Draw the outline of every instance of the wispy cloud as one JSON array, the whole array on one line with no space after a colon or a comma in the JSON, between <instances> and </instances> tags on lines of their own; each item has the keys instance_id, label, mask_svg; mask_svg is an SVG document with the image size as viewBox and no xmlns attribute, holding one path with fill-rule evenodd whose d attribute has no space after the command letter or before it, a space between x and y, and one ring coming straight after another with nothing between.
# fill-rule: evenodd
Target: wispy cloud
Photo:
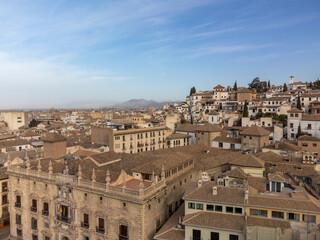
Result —
<instances>
[{"instance_id":1,"label":"wispy cloud","mask_svg":"<svg viewBox=\"0 0 320 240\"><path fill-rule=\"evenodd\" d=\"M194 49L190 55L189 57L192 58L200 57L201 56L213 54L232 53L247 51L251 51L260 49L272 46L269 44L265 44L257 45L251 44L249 45L227 45L211 46L202 48Z\"/></svg>"}]
</instances>

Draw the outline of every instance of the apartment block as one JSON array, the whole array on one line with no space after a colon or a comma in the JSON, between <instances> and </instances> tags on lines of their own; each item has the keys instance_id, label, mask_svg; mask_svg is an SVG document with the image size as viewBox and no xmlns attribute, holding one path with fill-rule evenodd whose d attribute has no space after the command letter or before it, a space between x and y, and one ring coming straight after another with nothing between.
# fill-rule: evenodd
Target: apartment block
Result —
<instances>
[{"instance_id":1,"label":"apartment block","mask_svg":"<svg viewBox=\"0 0 320 240\"><path fill-rule=\"evenodd\" d=\"M110 128L100 127L91 127L91 142L104 145L109 146L110 150L115 152L132 153L136 153L154 150L163 149L166 147L166 137L172 132L165 126L161 126L159 127L155 127L134 129L114 131L114 130Z\"/></svg>"},{"instance_id":2,"label":"apartment block","mask_svg":"<svg viewBox=\"0 0 320 240\"><path fill-rule=\"evenodd\" d=\"M0 120L4 121L7 125L9 131L17 130L21 127L29 126L28 125L28 113L26 112L17 112L5 111L0 113Z\"/></svg>"}]
</instances>

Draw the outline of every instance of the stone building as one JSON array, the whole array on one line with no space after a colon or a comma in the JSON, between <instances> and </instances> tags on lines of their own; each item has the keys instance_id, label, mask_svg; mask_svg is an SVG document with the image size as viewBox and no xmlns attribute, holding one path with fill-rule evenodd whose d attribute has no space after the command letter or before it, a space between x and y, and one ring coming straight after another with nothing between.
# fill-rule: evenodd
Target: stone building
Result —
<instances>
[{"instance_id":1,"label":"stone building","mask_svg":"<svg viewBox=\"0 0 320 240\"><path fill-rule=\"evenodd\" d=\"M195 144L196 142L196 128L199 126L187 123L186 124L182 124L176 128L175 132L178 133L189 135L191 137L190 140L190 144Z\"/></svg>"},{"instance_id":2,"label":"stone building","mask_svg":"<svg viewBox=\"0 0 320 240\"><path fill-rule=\"evenodd\" d=\"M253 98L253 94L252 94L251 90L250 90L246 88L244 88L240 89L237 93L237 101L240 102L251 102Z\"/></svg>"},{"instance_id":3,"label":"stone building","mask_svg":"<svg viewBox=\"0 0 320 240\"><path fill-rule=\"evenodd\" d=\"M320 126L320 115L318 114L310 114L312 115L307 114L303 114L303 111L296 108L294 108L289 111L288 112L288 121L287 119L288 131L287 138L291 140L295 140L298 132L299 124L301 128L301 131L311 135L315 137L320 137L320 130L319 132Z\"/></svg>"},{"instance_id":4,"label":"stone building","mask_svg":"<svg viewBox=\"0 0 320 240\"><path fill-rule=\"evenodd\" d=\"M0 229L7 227L8 227L10 222L9 217L9 209L8 211L9 203L9 196L8 180L7 171L6 167L0 167L0 199L1 203L0 212Z\"/></svg>"},{"instance_id":5,"label":"stone building","mask_svg":"<svg viewBox=\"0 0 320 240\"><path fill-rule=\"evenodd\" d=\"M309 152L314 154L318 157L319 157L320 151L320 138L306 135L302 135L297 139L298 145L301 149L303 151Z\"/></svg>"},{"instance_id":6,"label":"stone building","mask_svg":"<svg viewBox=\"0 0 320 240\"><path fill-rule=\"evenodd\" d=\"M255 125L245 130L240 133L241 137L241 140L242 150L249 150L254 152L258 152L262 150L262 147L269 145L269 136L270 132L261 127Z\"/></svg>"},{"instance_id":7,"label":"stone building","mask_svg":"<svg viewBox=\"0 0 320 240\"><path fill-rule=\"evenodd\" d=\"M60 158L65 156L66 154L66 141L67 141L66 137L65 137L60 134L53 132L51 132L41 139L43 141L44 149L45 149L44 153L44 157L47 158Z\"/></svg>"},{"instance_id":8,"label":"stone building","mask_svg":"<svg viewBox=\"0 0 320 240\"><path fill-rule=\"evenodd\" d=\"M134 239L151 240L155 233L172 214L179 208L185 186L196 177L193 174L194 162L192 156L181 153L160 154L156 155L150 153L130 154L107 152L80 158L67 154L64 158L56 159L51 158L33 159L26 158L23 164L14 166L8 160L8 170L10 194L10 229L11 236L26 239L64 240L81 239L119 239L123 240Z\"/></svg>"},{"instance_id":9,"label":"stone building","mask_svg":"<svg viewBox=\"0 0 320 240\"><path fill-rule=\"evenodd\" d=\"M17 130L21 127L29 125L28 124L28 113L26 112L18 112L6 111L2 111L0 115L0 120L4 121L5 122L7 126L9 131L16 130Z\"/></svg>"},{"instance_id":10,"label":"stone building","mask_svg":"<svg viewBox=\"0 0 320 240\"><path fill-rule=\"evenodd\" d=\"M127 153L136 153L148 151L161 149L165 148L165 138L172 132L165 126L159 126L161 127L156 127L133 129L115 131L111 128L97 127L91 127L91 139L92 143L105 145L109 147L111 151Z\"/></svg>"},{"instance_id":11,"label":"stone building","mask_svg":"<svg viewBox=\"0 0 320 240\"><path fill-rule=\"evenodd\" d=\"M213 139L217 137L222 135L223 133L222 129L220 125L216 125L208 123L207 123L196 128L196 140L197 144L203 144L207 146L212 146L212 143Z\"/></svg>"},{"instance_id":12,"label":"stone building","mask_svg":"<svg viewBox=\"0 0 320 240\"><path fill-rule=\"evenodd\" d=\"M166 148L171 148L181 146L185 146L190 145L190 140L191 136L189 135L184 134L180 133L174 133L170 135L166 138L167 144Z\"/></svg>"}]
</instances>

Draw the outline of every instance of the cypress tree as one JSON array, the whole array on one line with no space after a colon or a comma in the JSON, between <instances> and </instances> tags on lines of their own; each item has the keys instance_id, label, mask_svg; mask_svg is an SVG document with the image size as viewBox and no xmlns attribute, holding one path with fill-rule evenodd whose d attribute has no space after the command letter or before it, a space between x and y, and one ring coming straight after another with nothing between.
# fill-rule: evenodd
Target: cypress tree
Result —
<instances>
[{"instance_id":1,"label":"cypress tree","mask_svg":"<svg viewBox=\"0 0 320 240\"><path fill-rule=\"evenodd\" d=\"M237 81L235 81L233 89L235 91L237 91Z\"/></svg>"},{"instance_id":2,"label":"cypress tree","mask_svg":"<svg viewBox=\"0 0 320 240\"><path fill-rule=\"evenodd\" d=\"M248 114L248 109L247 102L245 102L243 114L243 117L248 117L249 113Z\"/></svg>"},{"instance_id":3,"label":"cypress tree","mask_svg":"<svg viewBox=\"0 0 320 240\"><path fill-rule=\"evenodd\" d=\"M301 107L301 103L300 96L298 96L297 105L297 109L301 110L302 108Z\"/></svg>"},{"instance_id":4,"label":"cypress tree","mask_svg":"<svg viewBox=\"0 0 320 240\"><path fill-rule=\"evenodd\" d=\"M286 83L284 83L283 88L283 92L287 92L288 90Z\"/></svg>"},{"instance_id":5,"label":"cypress tree","mask_svg":"<svg viewBox=\"0 0 320 240\"><path fill-rule=\"evenodd\" d=\"M302 134L301 127L299 123L298 130L298 131L296 135L296 138L299 138Z\"/></svg>"}]
</instances>

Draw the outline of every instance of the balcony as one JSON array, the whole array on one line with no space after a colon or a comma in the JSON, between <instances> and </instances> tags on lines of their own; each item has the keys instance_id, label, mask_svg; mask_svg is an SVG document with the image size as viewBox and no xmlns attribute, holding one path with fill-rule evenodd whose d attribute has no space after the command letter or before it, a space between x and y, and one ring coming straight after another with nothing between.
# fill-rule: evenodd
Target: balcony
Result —
<instances>
[{"instance_id":1,"label":"balcony","mask_svg":"<svg viewBox=\"0 0 320 240\"><path fill-rule=\"evenodd\" d=\"M81 222L81 227L84 228L89 229L89 223Z\"/></svg>"},{"instance_id":2,"label":"balcony","mask_svg":"<svg viewBox=\"0 0 320 240\"><path fill-rule=\"evenodd\" d=\"M42 210L42 215L45 216L49 216L49 211L45 210Z\"/></svg>"},{"instance_id":3,"label":"balcony","mask_svg":"<svg viewBox=\"0 0 320 240\"><path fill-rule=\"evenodd\" d=\"M15 206L17 208L21 208L21 203L17 203L16 201Z\"/></svg>"},{"instance_id":4,"label":"balcony","mask_svg":"<svg viewBox=\"0 0 320 240\"><path fill-rule=\"evenodd\" d=\"M30 211L35 212L37 212L37 207L30 207Z\"/></svg>"},{"instance_id":5,"label":"balcony","mask_svg":"<svg viewBox=\"0 0 320 240\"><path fill-rule=\"evenodd\" d=\"M65 217L66 216L57 215L57 220L62 221L67 223L71 223L71 218Z\"/></svg>"},{"instance_id":6,"label":"balcony","mask_svg":"<svg viewBox=\"0 0 320 240\"><path fill-rule=\"evenodd\" d=\"M104 234L105 233L105 229L104 228L96 227L96 232L99 233Z\"/></svg>"},{"instance_id":7,"label":"balcony","mask_svg":"<svg viewBox=\"0 0 320 240\"><path fill-rule=\"evenodd\" d=\"M3 205L10 203L6 200L7 201L3 201L2 204Z\"/></svg>"}]
</instances>

